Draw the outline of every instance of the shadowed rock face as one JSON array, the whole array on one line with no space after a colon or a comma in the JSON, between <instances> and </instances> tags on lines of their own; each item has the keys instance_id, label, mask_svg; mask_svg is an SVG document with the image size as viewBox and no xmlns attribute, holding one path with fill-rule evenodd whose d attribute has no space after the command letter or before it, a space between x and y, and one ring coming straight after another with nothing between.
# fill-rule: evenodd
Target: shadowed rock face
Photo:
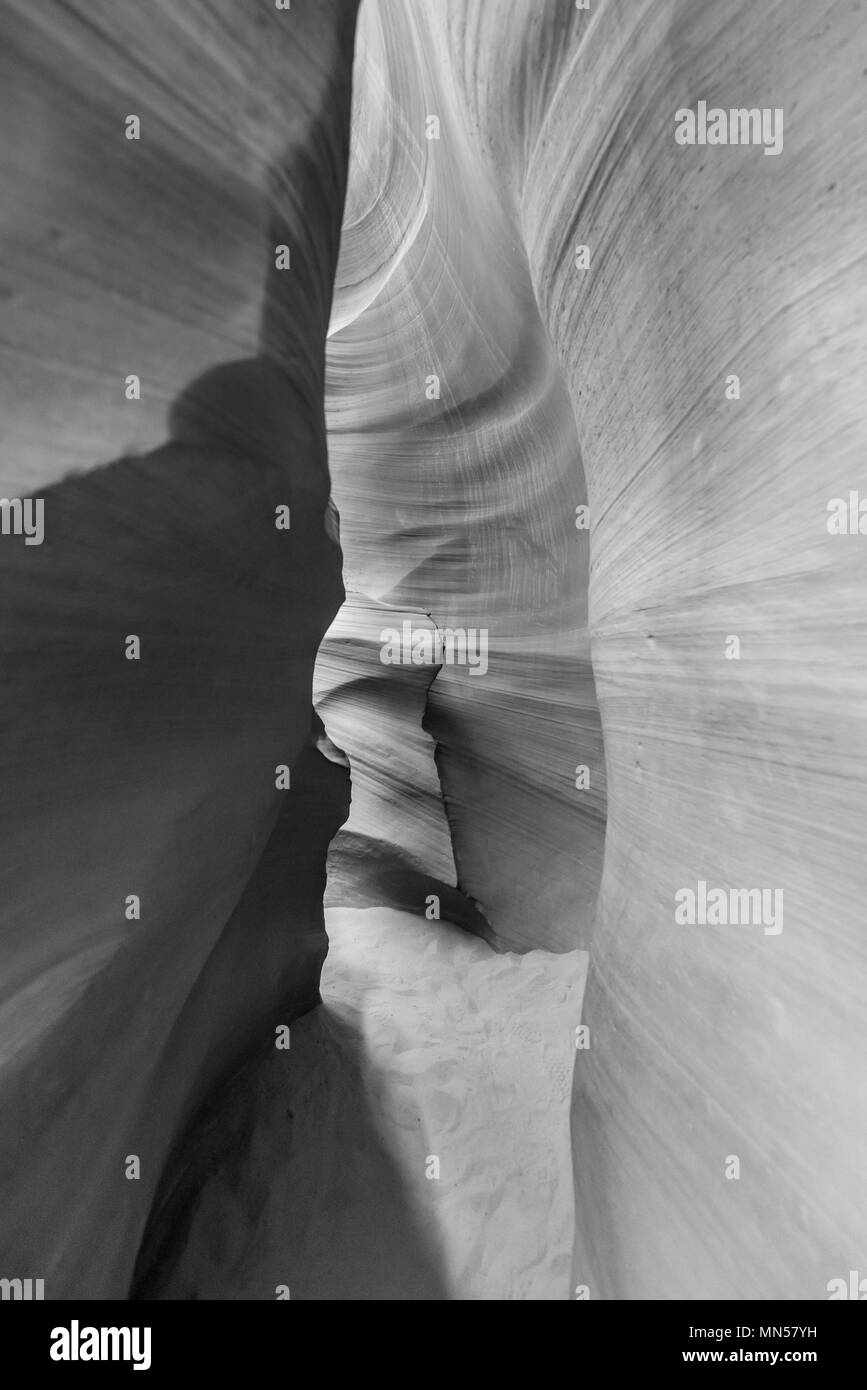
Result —
<instances>
[{"instance_id":1,"label":"shadowed rock face","mask_svg":"<svg viewBox=\"0 0 867 1390\"><path fill-rule=\"evenodd\" d=\"M316 1004L326 941L322 915L326 845L349 811L348 770L318 750L322 726L311 729L312 670L318 644L343 598L340 549L324 523L329 491L322 403L324 350L344 193L355 4L296 6L289 26L272 5L215 4L7 6L2 100L22 136L3 156L13 196L5 240L15 292L9 318L4 496L24 489L45 499L45 540L39 548L7 535L0 549L4 905L0 1172L4 1271L39 1269L49 1297L125 1297L157 1183L172 1146L215 1085L284 1022ZM141 160L123 134L129 111L142 119ZM276 245L290 245L293 271L276 270ZM141 377L141 401L125 401L125 376ZM291 767L291 793L277 788L277 767ZM128 635L140 638L140 660L125 659ZM140 898L140 919L126 920L128 894ZM140 1180L126 1180L127 1158L139 1158ZM290 507L290 530L276 528L279 507Z\"/></svg>"},{"instance_id":2,"label":"shadowed rock face","mask_svg":"<svg viewBox=\"0 0 867 1390\"><path fill-rule=\"evenodd\" d=\"M116 4L79 0L56 10L5 0L0 100L14 138L3 156L9 282L2 353L3 494L45 497L45 544L1 538L4 958L0 1018L1 1244L11 1272L45 1275L49 1297L126 1295L148 1215L137 1293L201 1287L163 1270L193 1123L211 1124L214 1090L274 1029L318 1000L325 853L332 836L329 901L357 908L385 901L420 915L433 892L447 917L500 947L588 948L587 1050L577 1053L573 1115L577 1233L573 1280L601 1298L824 1298L828 1280L863 1265L865 1126L862 883L865 642L863 537L828 535L826 503L864 484L864 183L852 174L865 147L863 22L856 4L593 0L589 13L556 0L364 0L358 34L349 184L344 205L355 4L297 0L288 16L267 3ZM674 114L698 103L784 110L784 150L677 144ZM727 890L774 889L784 893L783 927L677 924L676 894L701 882ZM382 628L485 630L489 669L381 662ZM321 647L314 688L321 721L351 762L355 794L350 820L346 766L310 719L313 660L344 593L328 500L325 424L348 600ZM409 1231L420 1297L440 1297L438 1275ZM274 788L274 767L293 766L292 802ZM129 112L142 117L140 148L122 138ZM126 634L142 636L142 661L124 660ZM142 376L141 401L123 399L129 372ZM124 1180L128 1154L141 1156L142 1181ZM141 895L141 921L123 918L129 893ZM274 266L279 243L291 246L292 272ZM588 503L591 531L575 529L576 507ZM290 504L290 533L272 522ZM334 1052L355 1055L337 1028Z\"/></svg>"}]
</instances>

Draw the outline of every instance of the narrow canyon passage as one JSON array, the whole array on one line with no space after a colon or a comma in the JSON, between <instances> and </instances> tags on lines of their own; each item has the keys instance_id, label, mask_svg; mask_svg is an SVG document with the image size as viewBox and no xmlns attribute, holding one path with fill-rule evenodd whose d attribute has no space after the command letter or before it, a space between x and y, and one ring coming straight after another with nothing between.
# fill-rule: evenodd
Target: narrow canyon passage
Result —
<instances>
[{"instance_id":1,"label":"narrow canyon passage","mask_svg":"<svg viewBox=\"0 0 867 1390\"><path fill-rule=\"evenodd\" d=\"M0 115L3 124L0 307L0 846L0 1280L43 1279L46 1300L818 1300L867 1259L863 873L867 717L865 332L867 183L852 171L867 147L867 32L857 0L629 0L0 0Z\"/></svg>"},{"instance_id":2,"label":"narrow canyon passage","mask_svg":"<svg viewBox=\"0 0 867 1390\"><path fill-rule=\"evenodd\" d=\"M330 910L325 919L331 946L322 984L323 1005L291 1026L291 1044L277 1068L269 1051L246 1067L203 1119L179 1164L184 1176L144 1244L133 1298L271 1299L281 1285L294 1300L561 1300L569 1297L573 1218L569 1109L574 1041L585 967L584 953L498 954L460 930L383 907Z\"/></svg>"}]
</instances>

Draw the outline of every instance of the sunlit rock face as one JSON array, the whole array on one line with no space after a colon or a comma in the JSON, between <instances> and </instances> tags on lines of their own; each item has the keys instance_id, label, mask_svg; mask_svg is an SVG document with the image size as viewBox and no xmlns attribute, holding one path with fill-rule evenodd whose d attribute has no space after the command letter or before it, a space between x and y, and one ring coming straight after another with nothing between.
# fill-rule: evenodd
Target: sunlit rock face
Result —
<instances>
[{"instance_id":1,"label":"sunlit rock face","mask_svg":"<svg viewBox=\"0 0 867 1390\"><path fill-rule=\"evenodd\" d=\"M852 177L864 145L864 30L857 6L638 4L404 3L367 2L360 21L351 178L328 360L328 414L334 493L342 510L349 593L491 631L489 674L444 668L432 687L430 709L461 885L482 905L501 940L555 946L588 942L604 810L598 701L607 773L607 833L585 1012L592 1045L577 1057L574 1124L578 1236L574 1280L594 1297L821 1298L834 1275L859 1264L866 1236L859 1186L866 1156L863 997L867 983L860 892L865 678L863 538L828 534L826 505L863 481L864 182ZM676 143L675 111L707 104L784 110L784 149ZM784 893L783 927L677 924L676 894L701 882L727 891L766 888ZM584 542L572 514L586 496L591 509L588 601ZM591 767L590 794L572 789L575 764ZM440 400L426 399L426 380L440 377ZM739 376L740 398L726 398L729 375Z\"/></svg>"},{"instance_id":2,"label":"sunlit rock face","mask_svg":"<svg viewBox=\"0 0 867 1390\"><path fill-rule=\"evenodd\" d=\"M604 767L587 632L587 532L576 530L576 507L586 501L575 419L553 346L537 308L515 190L480 135L461 88L464 24L475 25L479 7L373 2L362 9L357 43L350 176L328 352L327 413L333 491L339 508L349 608L377 602L395 607L380 623L467 630L470 643L486 633L487 663L444 664L431 688L426 725L434 740L460 887L481 906L502 945L567 949L586 943L599 883L604 825ZM503 91L487 116L493 125L511 119L512 96ZM468 49L480 83L488 80L490 57ZM404 828L408 852L419 851L419 826ZM526 19L514 12L510 37L520 43ZM589 788L577 793L575 767L588 767ZM389 666L393 685L407 681L406 666Z\"/></svg>"},{"instance_id":3,"label":"sunlit rock face","mask_svg":"<svg viewBox=\"0 0 867 1390\"><path fill-rule=\"evenodd\" d=\"M43 544L4 534L0 548L0 627L2 631L3 930L0 1098L3 1275L39 1273L49 1297L125 1297L157 1184L173 1146L211 1089L279 1026L315 1004L326 943L322 912L326 846L349 811L348 771L311 715L314 654L343 597L340 550L325 515L329 492L322 403L324 352L345 184L355 4L317 2L282 16L268 3L5 5L2 76L4 221L3 497L24 493L44 498ZM293 273L277 271L276 245L289 244ZM129 114L141 119L140 141L124 137ZM140 377L140 399L126 398L128 374ZM290 530L276 528L280 507L290 507ZM138 659L126 660L130 634L140 640ZM290 768L291 791L278 786L279 767Z\"/></svg>"}]
</instances>

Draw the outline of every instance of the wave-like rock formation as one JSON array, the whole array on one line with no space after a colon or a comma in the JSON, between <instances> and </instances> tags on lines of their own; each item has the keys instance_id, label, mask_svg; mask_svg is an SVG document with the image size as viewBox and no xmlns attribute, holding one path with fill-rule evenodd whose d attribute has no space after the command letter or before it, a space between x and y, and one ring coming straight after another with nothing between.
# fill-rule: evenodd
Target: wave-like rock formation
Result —
<instances>
[{"instance_id":1,"label":"wave-like rock formation","mask_svg":"<svg viewBox=\"0 0 867 1390\"><path fill-rule=\"evenodd\" d=\"M3 113L16 135L1 164L10 199L3 359L4 493L45 497L45 544L2 536L4 888L2 1246L10 1266L45 1275L50 1297L127 1295L167 1297L234 1296L220 1258L191 1268L165 1234L182 1204L195 1233L196 1137L233 1103L223 1081L318 997L326 850L329 904L342 913L385 904L436 925L426 906L500 950L590 953L572 1107L576 1237L573 1270L505 1284L495 1297L822 1299L829 1280L862 1264L867 1233L859 1193L867 1152L863 1008L867 971L860 903L867 660L864 537L830 532L827 503L860 487L864 468L864 187L852 162L865 148L863 19L856 4L590 0L363 0L322 0L114 4L80 0L45 8L4 0ZM678 143L674 113L698 105L783 112L782 146ZM682 925L678 895L701 886L782 895L773 923ZM486 634L486 666L438 661L433 636L447 628ZM419 1276L414 1297L479 1296L464 1274ZM406 664L382 661L385 630L428 635ZM214 1163L225 1181L241 1183L231 1124ZM286 1216L286 1191L238 1206ZM259 1072L249 1091L270 1106L274 1082ZM126 895L141 896L141 920L125 920ZM124 659L128 634L141 637L141 660ZM292 793L274 786L281 765L292 767ZM140 1156L142 1179L126 1181L127 1156ZM311 1298L339 1295L311 1276Z\"/></svg>"},{"instance_id":2,"label":"wave-like rock formation","mask_svg":"<svg viewBox=\"0 0 867 1390\"><path fill-rule=\"evenodd\" d=\"M859 897L865 662L863 542L827 532L827 500L859 486L866 442L856 373L864 367L863 186L852 187L853 152L864 149L864 29L856 6L652 4L451 4L365 5L360 26L352 170L329 356L329 424L334 493L343 512L348 587L491 630L490 676L450 671L433 686L432 716L461 879L509 943L588 943L587 904L595 903L603 795L607 791L605 862L593 927L585 1014L591 1046L577 1053L574 1134L578 1233L574 1280L596 1297L823 1298L828 1280L862 1260L865 1235L857 1189L867 1150L863 1069L865 956ZM677 144L673 116L703 99L711 106L783 108L784 150ZM677 926L674 895L700 880L729 889L776 887L785 894L784 928ZM572 514L590 501L589 604L585 551ZM590 792L572 790L575 764L590 766ZM441 401L425 399L428 375L441 377ZM605 788L594 687L604 736Z\"/></svg>"}]
</instances>

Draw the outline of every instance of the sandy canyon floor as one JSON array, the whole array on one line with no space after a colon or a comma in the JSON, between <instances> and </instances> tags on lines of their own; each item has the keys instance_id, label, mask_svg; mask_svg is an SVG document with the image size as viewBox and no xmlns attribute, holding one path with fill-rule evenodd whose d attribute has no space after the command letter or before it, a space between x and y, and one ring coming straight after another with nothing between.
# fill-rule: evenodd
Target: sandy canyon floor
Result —
<instances>
[{"instance_id":1,"label":"sandy canyon floor","mask_svg":"<svg viewBox=\"0 0 867 1390\"><path fill-rule=\"evenodd\" d=\"M189 1299L266 1299L278 1296L312 1300L555 1300L568 1298L574 1213L569 1128L571 1074L586 966L584 952L501 954L450 925L383 908L331 910L326 917L331 946L323 978L323 1005L293 1024L289 1050L273 1049L240 1072L209 1117L186 1178L183 1216L149 1296Z\"/></svg>"}]
</instances>

